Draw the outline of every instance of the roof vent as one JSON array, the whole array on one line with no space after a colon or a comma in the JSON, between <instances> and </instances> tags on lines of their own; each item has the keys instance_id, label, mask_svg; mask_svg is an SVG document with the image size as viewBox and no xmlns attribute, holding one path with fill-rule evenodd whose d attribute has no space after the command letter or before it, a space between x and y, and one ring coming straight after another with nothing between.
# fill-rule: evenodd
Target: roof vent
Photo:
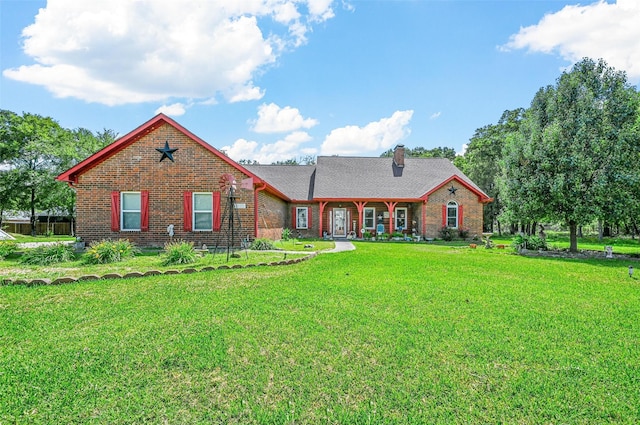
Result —
<instances>
[{"instance_id":1,"label":"roof vent","mask_svg":"<svg viewBox=\"0 0 640 425\"><path fill-rule=\"evenodd\" d=\"M394 152L393 161L396 166L400 168L403 168L405 164L404 165L405 152L405 148L403 144L400 144L395 147Z\"/></svg>"}]
</instances>

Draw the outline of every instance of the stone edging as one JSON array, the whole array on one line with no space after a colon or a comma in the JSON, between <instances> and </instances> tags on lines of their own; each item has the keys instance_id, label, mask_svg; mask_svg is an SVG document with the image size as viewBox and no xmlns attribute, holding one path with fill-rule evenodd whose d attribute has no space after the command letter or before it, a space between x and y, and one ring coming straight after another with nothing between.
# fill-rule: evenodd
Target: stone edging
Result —
<instances>
[{"instance_id":1,"label":"stone edging","mask_svg":"<svg viewBox=\"0 0 640 425\"><path fill-rule=\"evenodd\" d=\"M41 278L29 279L4 279L0 280L0 286L20 285L31 286L56 285L86 281L109 279L121 279L163 275L191 274L195 273L219 270L238 269L262 266L274 266L289 265L299 263L315 257L318 252L313 252L306 256L294 259L277 261L277 262L251 264L243 265L238 264L231 266L225 265L204 267L200 269L188 268L181 270L167 270L163 272L156 270L150 270L146 272L130 272L123 275L116 273L108 273L102 276L94 275L84 275L77 278L73 277L61 277L54 279Z\"/></svg>"}]
</instances>

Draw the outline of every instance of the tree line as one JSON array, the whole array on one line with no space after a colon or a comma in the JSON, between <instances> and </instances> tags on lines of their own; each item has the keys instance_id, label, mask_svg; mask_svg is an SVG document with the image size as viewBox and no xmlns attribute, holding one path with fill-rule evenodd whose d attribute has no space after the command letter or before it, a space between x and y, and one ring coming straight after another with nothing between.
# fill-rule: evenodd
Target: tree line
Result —
<instances>
[{"instance_id":1,"label":"tree line","mask_svg":"<svg viewBox=\"0 0 640 425\"><path fill-rule=\"evenodd\" d=\"M36 234L37 211L56 211L70 217L73 225L75 213L75 192L64 183L55 180L55 177L110 143L116 139L116 132L106 129L95 134L85 128L65 129L51 118L29 113L18 114L7 110L0 110L0 229L2 225L2 218L7 211L28 211L30 215L31 231L32 235Z\"/></svg>"},{"instance_id":2,"label":"tree line","mask_svg":"<svg viewBox=\"0 0 640 425\"><path fill-rule=\"evenodd\" d=\"M638 234L638 216L640 200L640 94L627 80L626 74L607 65L604 61L585 58L568 71L563 72L554 84L539 89L528 108L505 111L498 122L478 129L470 140L464 156L456 161L456 165L495 201L485 207L485 222L492 232L495 224L499 233L506 227L512 231L535 232L537 223L555 223L569 228L571 251L577 251L577 236L582 226L597 224L601 236L606 229L612 226L624 227L632 234Z\"/></svg>"}]
</instances>

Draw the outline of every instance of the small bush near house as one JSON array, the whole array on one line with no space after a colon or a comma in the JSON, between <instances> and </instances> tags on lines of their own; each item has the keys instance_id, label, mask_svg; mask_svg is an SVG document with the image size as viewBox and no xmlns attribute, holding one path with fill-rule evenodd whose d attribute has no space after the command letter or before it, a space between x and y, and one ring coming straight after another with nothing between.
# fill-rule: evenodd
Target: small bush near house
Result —
<instances>
[{"instance_id":1,"label":"small bush near house","mask_svg":"<svg viewBox=\"0 0 640 425\"><path fill-rule=\"evenodd\" d=\"M291 230L287 228L285 228L282 230L282 234L281 238L283 241L287 241L291 239Z\"/></svg>"},{"instance_id":2,"label":"small bush near house","mask_svg":"<svg viewBox=\"0 0 640 425\"><path fill-rule=\"evenodd\" d=\"M127 240L123 239L115 240L104 240L97 242L92 242L84 256L85 263L93 264L103 264L123 261L123 260L134 256L138 251L134 244Z\"/></svg>"},{"instance_id":3,"label":"small bush near house","mask_svg":"<svg viewBox=\"0 0 640 425\"><path fill-rule=\"evenodd\" d=\"M16 242L12 241L0 241L0 260L2 260L10 255L17 250L17 246Z\"/></svg>"},{"instance_id":4,"label":"small bush near house","mask_svg":"<svg viewBox=\"0 0 640 425\"><path fill-rule=\"evenodd\" d=\"M439 234L440 239L444 240L445 241L453 241L456 230L445 226L440 229Z\"/></svg>"},{"instance_id":5,"label":"small bush near house","mask_svg":"<svg viewBox=\"0 0 640 425\"><path fill-rule=\"evenodd\" d=\"M21 259L21 263L32 265L41 265L41 266L75 260L75 255L71 246L60 243L55 244L40 246L39 247L27 250L23 255Z\"/></svg>"},{"instance_id":6,"label":"small bush near house","mask_svg":"<svg viewBox=\"0 0 640 425\"><path fill-rule=\"evenodd\" d=\"M275 250L277 249L271 240L264 238L258 238L260 239L255 239L252 243L250 247L251 250Z\"/></svg>"},{"instance_id":7,"label":"small bush near house","mask_svg":"<svg viewBox=\"0 0 640 425\"><path fill-rule=\"evenodd\" d=\"M459 228L458 230L458 234L459 238L463 239L467 239L469 236L470 232L468 228Z\"/></svg>"},{"instance_id":8,"label":"small bush near house","mask_svg":"<svg viewBox=\"0 0 640 425\"><path fill-rule=\"evenodd\" d=\"M193 243L184 241L173 241L175 242L166 243L164 247L165 251L165 259L163 263L165 265L188 264L196 262L197 254L194 248Z\"/></svg>"}]
</instances>

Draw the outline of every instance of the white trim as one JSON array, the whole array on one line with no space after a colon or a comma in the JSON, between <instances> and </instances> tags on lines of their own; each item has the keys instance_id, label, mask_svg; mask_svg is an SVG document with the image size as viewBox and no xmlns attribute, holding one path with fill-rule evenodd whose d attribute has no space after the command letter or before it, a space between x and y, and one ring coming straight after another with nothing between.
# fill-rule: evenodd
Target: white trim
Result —
<instances>
[{"instance_id":1,"label":"white trim","mask_svg":"<svg viewBox=\"0 0 640 425\"><path fill-rule=\"evenodd\" d=\"M446 206L446 224L448 228L456 229L458 228L459 212L459 207L456 201L449 201ZM450 208L454 208L455 210L455 225L453 226L449 225L450 219L454 216L450 216L449 209Z\"/></svg>"},{"instance_id":2,"label":"white trim","mask_svg":"<svg viewBox=\"0 0 640 425\"><path fill-rule=\"evenodd\" d=\"M209 231L213 231L213 192L192 192L192 231L196 232L200 231L204 232ZM210 210L196 210L196 205L195 201L196 195L210 195L211 205ZM196 220L196 213L204 214L208 213L211 215L210 228L196 228L197 221Z\"/></svg>"},{"instance_id":3,"label":"white trim","mask_svg":"<svg viewBox=\"0 0 640 425\"><path fill-rule=\"evenodd\" d=\"M394 213L394 232L397 231L401 231L399 228L399 221L402 220L404 221L404 226L402 226L402 231L406 230L408 226L407 227L408 217L407 208L405 207L396 207Z\"/></svg>"},{"instance_id":4,"label":"white trim","mask_svg":"<svg viewBox=\"0 0 640 425\"><path fill-rule=\"evenodd\" d=\"M120 193L120 230L125 232L130 231L132 232L137 231L141 231L141 219L142 203L141 192L137 191L124 191ZM134 210L125 210L124 206L125 204L124 199L125 195L131 195L133 194L137 194L139 198L140 209ZM128 213L136 213L139 215L139 219L140 227L136 228L125 228L124 223L124 216L125 212Z\"/></svg>"},{"instance_id":5,"label":"white trim","mask_svg":"<svg viewBox=\"0 0 640 425\"><path fill-rule=\"evenodd\" d=\"M296 207L296 218L295 216L296 224L296 229L300 229L302 230L309 229L309 207ZM305 214L305 226L301 226L300 223L300 214L303 210Z\"/></svg>"},{"instance_id":6,"label":"white trim","mask_svg":"<svg viewBox=\"0 0 640 425\"><path fill-rule=\"evenodd\" d=\"M375 207L364 207L363 212L363 221L362 225L364 229L370 230L374 230L376 227L376 220L377 220ZM367 226L366 223L366 212L367 210L371 210L373 211L373 215L371 219L372 219L371 226Z\"/></svg>"}]
</instances>

